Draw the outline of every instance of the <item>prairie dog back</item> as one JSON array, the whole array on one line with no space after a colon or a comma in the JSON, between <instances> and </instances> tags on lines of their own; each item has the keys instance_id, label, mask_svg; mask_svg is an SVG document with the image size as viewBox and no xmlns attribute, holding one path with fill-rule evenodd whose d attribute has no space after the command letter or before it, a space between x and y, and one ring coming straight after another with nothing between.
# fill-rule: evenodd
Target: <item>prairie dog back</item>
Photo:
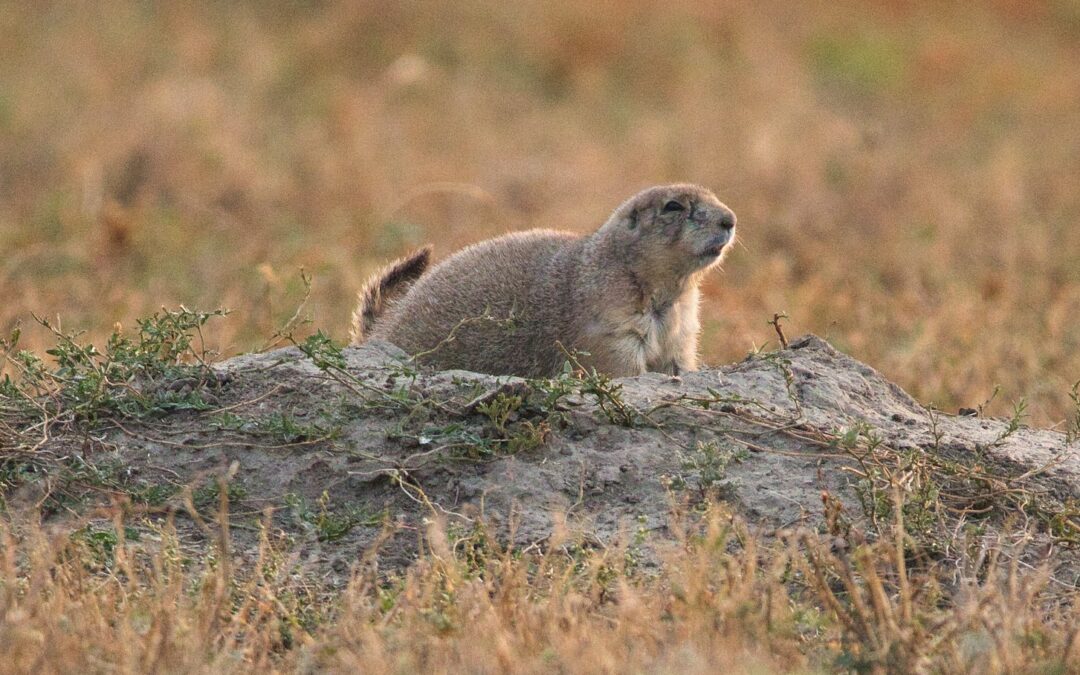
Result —
<instances>
[{"instance_id":1,"label":"prairie dog back","mask_svg":"<svg viewBox=\"0 0 1080 675\"><path fill-rule=\"evenodd\" d=\"M445 368L457 368L497 374L541 375L560 365L564 356L556 349L543 349L544 335L562 334L562 317L552 310L558 303L556 289L570 280L550 274L555 261L571 257L580 247L580 238L568 233L545 229L510 234L469 246L435 267L419 279L402 300L394 305L374 330L373 336L388 340L411 354L431 351L426 360Z\"/></svg>"}]
</instances>

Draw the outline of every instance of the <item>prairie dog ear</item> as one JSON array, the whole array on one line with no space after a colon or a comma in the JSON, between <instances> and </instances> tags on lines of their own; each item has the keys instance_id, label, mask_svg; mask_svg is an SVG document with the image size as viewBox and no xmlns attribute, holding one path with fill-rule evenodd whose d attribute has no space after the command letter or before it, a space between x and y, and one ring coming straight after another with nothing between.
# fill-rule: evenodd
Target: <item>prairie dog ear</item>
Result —
<instances>
[{"instance_id":1,"label":"prairie dog ear","mask_svg":"<svg viewBox=\"0 0 1080 675\"><path fill-rule=\"evenodd\" d=\"M638 226L638 211L635 209L631 209L626 218L627 226L629 230L635 230Z\"/></svg>"}]
</instances>

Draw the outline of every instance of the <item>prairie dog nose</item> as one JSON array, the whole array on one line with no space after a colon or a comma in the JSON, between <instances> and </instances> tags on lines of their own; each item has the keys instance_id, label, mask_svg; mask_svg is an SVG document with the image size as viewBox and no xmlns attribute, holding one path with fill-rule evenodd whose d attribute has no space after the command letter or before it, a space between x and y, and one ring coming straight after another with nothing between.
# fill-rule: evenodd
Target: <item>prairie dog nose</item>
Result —
<instances>
[{"instance_id":1,"label":"prairie dog nose","mask_svg":"<svg viewBox=\"0 0 1080 675\"><path fill-rule=\"evenodd\" d=\"M736 222L736 218L733 212L729 209L725 209L721 212L720 219L720 227L725 230L730 230L734 229Z\"/></svg>"}]
</instances>

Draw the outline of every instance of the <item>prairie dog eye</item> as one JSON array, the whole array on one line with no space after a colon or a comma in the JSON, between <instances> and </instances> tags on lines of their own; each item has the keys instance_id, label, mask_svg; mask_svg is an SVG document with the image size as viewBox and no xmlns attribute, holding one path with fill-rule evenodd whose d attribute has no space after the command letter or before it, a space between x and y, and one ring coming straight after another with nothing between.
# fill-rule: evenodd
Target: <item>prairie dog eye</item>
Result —
<instances>
[{"instance_id":1,"label":"prairie dog eye","mask_svg":"<svg viewBox=\"0 0 1080 675\"><path fill-rule=\"evenodd\" d=\"M662 209L662 213L668 213L681 211L685 210L686 207L679 202L674 200L670 200L664 204Z\"/></svg>"}]
</instances>

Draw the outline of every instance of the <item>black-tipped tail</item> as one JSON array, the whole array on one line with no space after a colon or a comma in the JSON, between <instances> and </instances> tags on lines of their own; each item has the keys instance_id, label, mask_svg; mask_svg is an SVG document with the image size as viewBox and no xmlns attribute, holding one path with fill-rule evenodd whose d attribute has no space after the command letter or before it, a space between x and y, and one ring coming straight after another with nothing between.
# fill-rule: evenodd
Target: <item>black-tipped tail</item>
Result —
<instances>
[{"instance_id":1,"label":"black-tipped tail","mask_svg":"<svg viewBox=\"0 0 1080 675\"><path fill-rule=\"evenodd\" d=\"M364 284L358 295L358 304L352 316L350 335L351 344L360 344L370 332L379 316L383 313L388 301L401 294L417 279L425 272L429 265L432 250L429 245L411 254L392 263L375 274Z\"/></svg>"}]
</instances>

